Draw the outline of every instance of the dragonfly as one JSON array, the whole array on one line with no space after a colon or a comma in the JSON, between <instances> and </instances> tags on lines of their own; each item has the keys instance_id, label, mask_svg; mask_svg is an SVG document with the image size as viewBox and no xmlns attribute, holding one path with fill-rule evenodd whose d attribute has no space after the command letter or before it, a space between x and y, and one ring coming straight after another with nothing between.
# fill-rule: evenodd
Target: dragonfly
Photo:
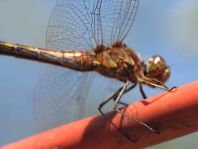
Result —
<instances>
[{"instance_id":1,"label":"dragonfly","mask_svg":"<svg viewBox=\"0 0 198 149\"><path fill-rule=\"evenodd\" d=\"M0 54L13 56L20 58L28 59L42 62L64 67L66 67L66 71L64 71L64 81L59 81L58 86L44 85L49 83L48 79L52 78L51 84L56 84L56 82L59 78L59 71L54 68L52 75L44 73L41 78L40 82L44 81L46 83L41 83L36 92L36 104L41 109L45 109L38 114L41 115L47 111L49 114L52 109L57 109L57 113L61 108L68 110L70 105L70 101L75 101L82 106L84 100L91 89L94 78L99 75L103 76L114 81L121 82L122 86L116 90L114 92L111 96L98 105L98 111L124 136L131 141L136 142L130 136L127 131L121 129L110 120L103 111L103 107L110 101L114 101L113 110L132 119L138 123L144 126L156 134L157 131L145 123L142 122L123 113L118 107L119 104L124 105L126 104L121 101L122 96L130 91L138 85L141 94L143 98L147 98L142 85L146 85L153 88L160 88L166 91L170 91L172 88L167 87L164 83L168 80L171 71L165 60L159 54L149 58L148 63L146 63L140 58L134 49L130 48L123 42L133 26L139 5L139 0L57 0L56 5L51 15L47 30L47 48L40 48L9 42L0 41ZM66 111L62 113L67 115L71 111ZM78 109L82 114L83 107ZM42 92L41 88L44 88L43 93Z\"/></svg>"}]
</instances>

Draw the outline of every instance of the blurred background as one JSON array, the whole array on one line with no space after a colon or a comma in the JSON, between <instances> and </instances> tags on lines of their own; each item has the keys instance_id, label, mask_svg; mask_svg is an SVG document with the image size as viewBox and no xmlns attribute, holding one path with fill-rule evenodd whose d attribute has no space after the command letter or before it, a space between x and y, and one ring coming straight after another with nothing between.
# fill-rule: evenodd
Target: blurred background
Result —
<instances>
[{"instance_id":1,"label":"blurred background","mask_svg":"<svg viewBox=\"0 0 198 149\"><path fill-rule=\"evenodd\" d=\"M197 81L198 75L198 45L197 41L198 37L198 1L194 0L184 0L176 1L168 0L164 1L152 0L141 0L134 26L125 41L128 46L133 48L141 54L141 57L146 58L155 54L162 55L166 60L172 71L171 76L167 84L169 86L178 86ZM50 66L41 63L4 56L0 55L0 146L32 135L38 132L38 124L35 109L38 110L35 103L38 99L35 100L38 86L41 76L45 74L45 69ZM11 0L0 0L0 41L8 41L45 48L46 46L46 31L50 15L56 3L55 1L45 0L19 0L15 1ZM198 134L194 133L180 138L151 147L152 148L189 148L193 149L198 145L197 140ZM146 87L145 90L150 96L161 92L160 90L154 90ZM133 102L137 99L141 99L137 89L131 97L135 100L127 102ZM91 108L95 110L94 114L97 114L97 104ZM43 130L55 126L51 125L41 129ZM84 114L84 117L91 114Z\"/></svg>"}]
</instances>

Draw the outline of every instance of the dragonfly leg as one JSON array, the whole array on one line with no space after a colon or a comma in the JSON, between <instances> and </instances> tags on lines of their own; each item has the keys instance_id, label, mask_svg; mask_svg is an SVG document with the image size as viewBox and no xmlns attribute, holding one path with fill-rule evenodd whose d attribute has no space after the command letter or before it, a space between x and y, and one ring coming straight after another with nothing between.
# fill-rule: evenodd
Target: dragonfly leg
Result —
<instances>
[{"instance_id":1,"label":"dragonfly leg","mask_svg":"<svg viewBox=\"0 0 198 149\"><path fill-rule=\"evenodd\" d=\"M174 89L178 87L176 86L174 86L170 88L169 87L168 91L172 91Z\"/></svg>"},{"instance_id":2,"label":"dragonfly leg","mask_svg":"<svg viewBox=\"0 0 198 149\"><path fill-rule=\"evenodd\" d=\"M108 122L110 122L111 125L115 127L118 131L118 132L124 136L129 140L135 143L136 141L137 143L137 139L135 138L136 139L132 139L128 133L128 132L123 129L120 128L109 119L110 118L106 116L105 113L103 113L102 109L104 105L108 103L110 100L114 100L118 98L116 97L120 95L121 98L120 92L122 92L122 94L125 93L127 93L125 92L126 90L128 93L129 89L128 91L126 89L126 88L128 85L126 87L126 82L125 85L117 90L116 92L100 104L98 108L99 111ZM130 91L132 89L131 87ZM124 87L124 90L123 89Z\"/></svg>"},{"instance_id":3,"label":"dragonfly leg","mask_svg":"<svg viewBox=\"0 0 198 149\"><path fill-rule=\"evenodd\" d=\"M141 83L145 83L146 84L153 87L157 87L162 89L166 91L171 91L177 87L174 87L170 88L166 86L163 82L154 78L142 77L144 78L139 78Z\"/></svg>"},{"instance_id":4,"label":"dragonfly leg","mask_svg":"<svg viewBox=\"0 0 198 149\"><path fill-rule=\"evenodd\" d=\"M146 99L147 97L143 89L143 87L141 83L139 85L140 92L143 98Z\"/></svg>"},{"instance_id":5,"label":"dragonfly leg","mask_svg":"<svg viewBox=\"0 0 198 149\"><path fill-rule=\"evenodd\" d=\"M137 84L133 84L123 92L123 95L127 93L131 90L136 87ZM128 104L121 101L117 101L119 102L117 103L125 106L128 106ZM114 102L116 99L117 98L114 98Z\"/></svg>"},{"instance_id":6,"label":"dragonfly leg","mask_svg":"<svg viewBox=\"0 0 198 149\"><path fill-rule=\"evenodd\" d=\"M127 92L127 88L129 84L129 81L126 81L126 82L120 91L114 99L114 103L115 101L113 109L116 109L118 105L118 104L120 101L122 95ZM128 91L129 91L129 90L128 89ZM125 93L125 91L126 91L126 92Z\"/></svg>"},{"instance_id":7,"label":"dragonfly leg","mask_svg":"<svg viewBox=\"0 0 198 149\"><path fill-rule=\"evenodd\" d=\"M121 89L118 95L114 101L115 101L113 109L125 117L126 117L134 121L147 128L154 133L158 133L158 131L157 131L151 127L147 124L140 121L136 118L131 116L129 116L123 112L119 109L118 108L118 104L120 100L122 95L123 95L123 92L124 94L126 90L127 92L126 88L127 90L128 83L126 82L122 89L122 91Z\"/></svg>"},{"instance_id":8,"label":"dragonfly leg","mask_svg":"<svg viewBox=\"0 0 198 149\"><path fill-rule=\"evenodd\" d=\"M158 133L160 132L154 129L150 126L147 124L140 121L136 118L131 116L129 116L117 108L115 108L115 112L116 111L125 117L126 117L136 122L150 130L150 131L154 133Z\"/></svg>"},{"instance_id":9,"label":"dragonfly leg","mask_svg":"<svg viewBox=\"0 0 198 149\"><path fill-rule=\"evenodd\" d=\"M98 108L100 112L101 110L101 108L111 100L113 100L115 98L122 88L123 87L119 88L115 93L112 94L114 95L112 95L106 99L106 100L101 103L100 104Z\"/></svg>"},{"instance_id":10,"label":"dragonfly leg","mask_svg":"<svg viewBox=\"0 0 198 149\"><path fill-rule=\"evenodd\" d=\"M112 100L116 101L114 100L118 97L117 96L122 89L124 87L120 87L115 93L112 93L114 94L109 97L99 105L99 109L101 106L101 108L111 100ZM134 84L132 85L128 88L125 90L123 94L125 94L129 92L131 90L136 87L137 84ZM125 106L129 105L123 102L119 101L118 103L123 105Z\"/></svg>"}]
</instances>

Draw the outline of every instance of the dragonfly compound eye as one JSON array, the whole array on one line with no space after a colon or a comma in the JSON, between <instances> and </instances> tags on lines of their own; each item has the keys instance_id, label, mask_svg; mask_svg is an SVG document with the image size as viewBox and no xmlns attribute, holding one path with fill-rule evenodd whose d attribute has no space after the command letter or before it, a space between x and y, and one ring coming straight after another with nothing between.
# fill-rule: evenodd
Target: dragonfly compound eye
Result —
<instances>
[{"instance_id":1,"label":"dragonfly compound eye","mask_svg":"<svg viewBox=\"0 0 198 149\"><path fill-rule=\"evenodd\" d=\"M160 81L164 82L169 78L170 74L170 68L167 66L165 61L161 56L157 55L155 56L154 56L150 58L149 57L148 63L146 69L147 73L147 77L158 79Z\"/></svg>"}]
</instances>

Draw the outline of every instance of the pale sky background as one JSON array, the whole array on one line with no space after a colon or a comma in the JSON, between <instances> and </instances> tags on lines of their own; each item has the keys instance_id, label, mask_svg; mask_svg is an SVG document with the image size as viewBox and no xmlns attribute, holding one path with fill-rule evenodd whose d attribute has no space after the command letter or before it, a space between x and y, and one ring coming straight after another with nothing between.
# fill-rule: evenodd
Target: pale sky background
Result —
<instances>
[{"instance_id":1,"label":"pale sky background","mask_svg":"<svg viewBox=\"0 0 198 149\"><path fill-rule=\"evenodd\" d=\"M198 41L198 1L196 0L168 0L164 1L154 0L141 0L136 20L132 30L125 41L129 47L133 47L135 49L144 57L148 57L157 54L162 55L167 61L171 68L172 72L171 76L168 82L168 86L178 86L198 80ZM0 127L0 145L12 142L18 140L36 133L37 131L33 105L34 101L34 94L38 78L45 65L37 62L28 61L5 56L0 56L0 118L1 122ZM0 40L4 41L8 41L40 47L45 47L46 34L46 30L50 14L55 5L55 1L45 0L0 0ZM197 133L158 145L151 148L190 148L192 149L197 147ZM158 91L146 88L146 91L150 96L160 92ZM135 98L140 99L139 95L135 93Z\"/></svg>"}]
</instances>

